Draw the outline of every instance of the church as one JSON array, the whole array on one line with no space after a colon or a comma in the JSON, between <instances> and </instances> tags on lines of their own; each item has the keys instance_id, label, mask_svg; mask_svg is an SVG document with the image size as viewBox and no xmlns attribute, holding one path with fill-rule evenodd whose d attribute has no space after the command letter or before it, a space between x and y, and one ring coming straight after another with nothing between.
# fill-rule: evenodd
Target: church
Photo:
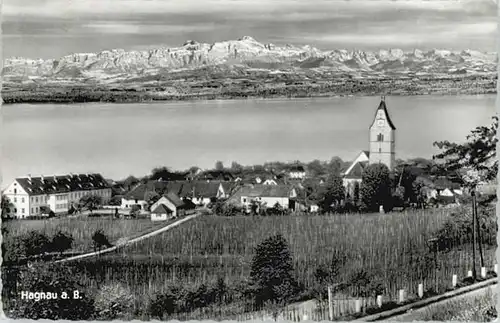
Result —
<instances>
[{"instance_id":1,"label":"church","mask_svg":"<svg viewBox=\"0 0 500 323\"><path fill-rule=\"evenodd\" d=\"M369 128L369 151L365 150L361 151L349 167L342 174L344 187L346 188L346 192L349 196L353 196L356 183L361 184L362 174L367 165L377 163L383 163L392 171L395 165L395 136L396 128L389 115L384 96L382 96L381 101L377 109L373 120Z\"/></svg>"}]
</instances>

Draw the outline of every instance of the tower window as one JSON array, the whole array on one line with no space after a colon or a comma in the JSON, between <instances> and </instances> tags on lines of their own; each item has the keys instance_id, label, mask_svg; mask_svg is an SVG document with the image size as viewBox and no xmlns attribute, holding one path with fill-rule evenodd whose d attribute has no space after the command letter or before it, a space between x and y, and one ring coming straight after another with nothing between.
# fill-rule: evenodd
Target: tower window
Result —
<instances>
[{"instance_id":1,"label":"tower window","mask_svg":"<svg viewBox=\"0 0 500 323\"><path fill-rule=\"evenodd\" d=\"M379 133L377 137L377 141L381 142L382 140L383 142L384 138L383 134Z\"/></svg>"},{"instance_id":2,"label":"tower window","mask_svg":"<svg viewBox=\"0 0 500 323\"><path fill-rule=\"evenodd\" d=\"M381 148L379 148L379 153L381 153Z\"/></svg>"}]
</instances>

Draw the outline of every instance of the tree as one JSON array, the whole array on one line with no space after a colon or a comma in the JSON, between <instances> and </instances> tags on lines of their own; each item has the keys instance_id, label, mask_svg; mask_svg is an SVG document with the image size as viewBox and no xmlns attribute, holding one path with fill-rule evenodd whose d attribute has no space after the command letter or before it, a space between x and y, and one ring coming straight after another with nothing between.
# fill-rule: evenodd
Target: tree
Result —
<instances>
[{"instance_id":1,"label":"tree","mask_svg":"<svg viewBox=\"0 0 500 323\"><path fill-rule=\"evenodd\" d=\"M150 207L160 199L160 195L157 192L153 191L149 191L145 193L144 200L148 203L148 207Z\"/></svg>"},{"instance_id":2,"label":"tree","mask_svg":"<svg viewBox=\"0 0 500 323\"><path fill-rule=\"evenodd\" d=\"M496 145L498 140L496 136L498 127L498 117L494 116L492 124L488 127L481 126L474 129L467 137L467 141L462 144L453 143L446 141L434 142L434 146L444 151L432 157L436 160L444 160L444 164L440 165L440 169L447 173L453 172L462 180L467 187L474 188L482 182L487 182L496 178L498 169L498 160L496 160Z\"/></svg>"},{"instance_id":3,"label":"tree","mask_svg":"<svg viewBox=\"0 0 500 323\"><path fill-rule=\"evenodd\" d=\"M318 176L325 175L327 172L324 163L319 160L316 159L307 164L307 170L311 173L312 177L316 177Z\"/></svg>"},{"instance_id":4,"label":"tree","mask_svg":"<svg viewBox=\"0 0 500 323\"><path fill-rule=\"evenodd\" d=\"M338 205L341 201L345 199L346 193L345 195L345 190L342 179L339 175L335 174L331 174L328 178L325 184L325 188L321 197L320 196L322 207L323 205L323 210L328 211L333 211L333 205Z\"/></svg>"},{"instance_id":5,"label":"tree","mask_svg":"<svg viewBox=\"0 0 500 323\"><path fill-rule=\"evenodd\" d=\"M58 252L61 254L65 251L71 249L72 245L72 244L74 240L71 235L63 233L62 231L58 231L52 238L51 245L51 249L56 252Z\"/></svg>"},{"instance_id":6,"label":"tree","mask_svg":"<svg viewBox=\"0 0 500 323\"><path fill-rule=\"evenodd\" d=\"M107 247L109 248L114 246L109 242L109 241L105 234L101 231L103 230L96 230L92 236L94 251L100 251L103 246Z\"/></svg>"},{"instance_id":7,"label":"tree","mask_svg":"<svg viewBox=\"0 0 500 323\"><path fill-rule=\"evenodd\" d=\"M132 187L140 182L137 178L131 175L124 180L123 181L123 185L127 190L131 190Z\"/></svg>"},{"instance_id":8,"label":"tree","mask_svg":"<svg viewBox=\"0 0 500 323\"><path fill-rule=\"evenodd\" d=\"M14 205L13 205L8 197L4 195L2 195L1 198L1 206L0 204L1 212L1 217L2 219L6 219L10 217L11 212L13 211Z\"/></svg>"},{"instance_id":9,"label":"tree","mask_svg":"<svg viewBox=\"0 0 500 323\"><path fill-rule=\"evenodd\" d=\"M360 202L360 185L358 181L356 181L354 182L353 197L353 204L356 206L358 206Z\"/></svg>"},{"instance_id":10,"label":"tree","mask_svg":"<svg viewBox=\"0 0 500 323\"><path fill-rule=\"evenodd\" d=\"M236 174L241 174L239 173L243 172L243 166L240 164L234 161L233 161L231 165L231 171Z\"/></svg>"},{"instance_id":11,"label":"tree","mask_svg":"<svg viewBox=\"0 0 500 323\"><path fill-rule=\"evenodd\" d=\"M379 206L383 205L384 210L388 211L392 203L391 188L391 183L389 175L389 170L386 165L381 163L379 164L372 164L368 166L365 169L362 175L362 180L360 189L361 201L361 209L368 212L375 212L379 210Z\"/></svg>"},{"instance_id":12,"label":"tree","mask_svg":"<svg viewBox=\"0 0 500 323\"><path fill-rule=\"evenodd\" d=\"M335 156L334 158L333 156L327 166L328 170L328 173L333 174L340 175L343 163L342 159L339 157Z\"/></svg>"},{"instance_id":13,"label":"tree","mask_svg":"<svg viewBox=\"0 0 500 323\"><path fill-rule=\"evenodd\" d=\"M255 299L255 305L261 307L265 302L270 301L283 305L290 301L292 297L297 290L298 285L293 275L293 265L292 258L287 241L281 234L270 237L261 242L255 249L255 253L252 260L250 277Z\"/></svg>"},{"instance_id":14,"label":"tree","mask_svg":"<svg viewBox=\"0 0 500 323\"><path fill-rule=\"evenodd\" d=\"M80 206L83 208L85 208L90 211L91 214L93 214L93 211L97 209L102 205L103 201L101 196L90 194L92 195L87 195L82 197L79 202Z\"/></svg>"},{"instance_id":15,"label":"tree","mask_svg":"<svg viewBox=\"0 0 500 323\"><path fill-rule=\"evenodd\" d=\"M215 170L219 171L223 171L224 170L224 166L222 161L217 161L215 164Z\"/></svg>"}]
</instances>

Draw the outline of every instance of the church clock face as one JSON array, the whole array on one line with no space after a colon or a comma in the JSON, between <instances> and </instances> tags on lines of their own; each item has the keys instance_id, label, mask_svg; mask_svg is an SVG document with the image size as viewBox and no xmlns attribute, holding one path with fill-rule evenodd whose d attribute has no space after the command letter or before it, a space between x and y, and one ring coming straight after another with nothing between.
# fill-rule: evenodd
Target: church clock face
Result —
<instances>
[{"instance_id":1,"label":"church clock face","mask_svg":"<svg viewBox=\"0 0 500 323\"><path fill-rule=\"evenodd\" d=\"M377 125L380 127L384 126L384 122L385 123L383 119L379 119L377 122Z\"/></svg>"}]
</instances>

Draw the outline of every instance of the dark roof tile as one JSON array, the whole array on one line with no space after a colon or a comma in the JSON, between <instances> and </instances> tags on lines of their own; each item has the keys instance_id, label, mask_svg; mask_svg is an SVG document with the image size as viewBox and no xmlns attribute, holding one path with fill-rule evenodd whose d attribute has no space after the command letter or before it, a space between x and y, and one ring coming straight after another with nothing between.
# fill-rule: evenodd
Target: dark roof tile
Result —
<instances>
[{"instance_id":1,"label":"dark roof tile","mask_svg":"<svg viewBox=\"0 0 500 323\"><path fill-rule=\"evenodd\" d=\"M94 173L96 174L79 174L45 177L30 177L17 178L16 180L26 192L30 195L54 194L61 193L67 193L75 191L82 191L102 189L107 189L111 188L108 182L100 174Z\"/></svg>"}]
</instances>

